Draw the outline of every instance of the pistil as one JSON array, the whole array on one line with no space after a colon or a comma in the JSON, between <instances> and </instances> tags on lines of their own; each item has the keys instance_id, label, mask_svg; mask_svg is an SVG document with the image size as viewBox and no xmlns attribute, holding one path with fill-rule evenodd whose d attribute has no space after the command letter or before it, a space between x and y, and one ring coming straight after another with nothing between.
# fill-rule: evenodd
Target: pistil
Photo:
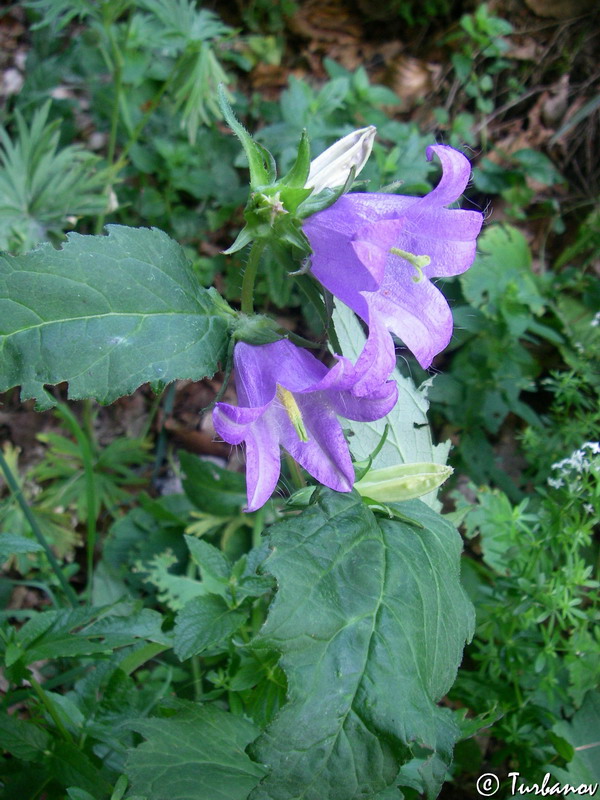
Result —
<instances>
[{"instance_id":1,"label":"pistil","mask_svg":"<svg viewBox=\"0 0 600 800\"><path fill-rule=\"evenodd\" d=\"M281 402L301 442L305 442L309 441L308 434L302 418L302 415L296 400L291 392L278 384L277 387L277 397Z\"/></svg>"},{"instance_id":2,"label":"pistil","mask_svg":"<svg viewBox=\"0 0 600 800\"><path fill-rule=\"evenodd\" d=\"M390 253L400 257L412 264L417 272L417 276L412 276L413 282L418 283L423 279L423 268L427 267L431 262L431 258L426 255L416 255L407 251L392 246Z\"/></svg>"}]
</instances>

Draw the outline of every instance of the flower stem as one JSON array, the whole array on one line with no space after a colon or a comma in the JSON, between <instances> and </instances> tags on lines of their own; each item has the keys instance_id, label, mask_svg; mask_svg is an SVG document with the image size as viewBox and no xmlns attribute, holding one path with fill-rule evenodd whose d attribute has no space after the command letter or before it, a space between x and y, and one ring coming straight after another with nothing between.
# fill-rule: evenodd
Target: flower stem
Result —
<instances>
[{"instance_id":1,"label":"flower stem","mask_svg":"<svg viewBox=\"0 0 600 800\"><path fill-rule=\"evenodd\" d=\"M74 607L78 605L77 595L66 579L63 572L42 531L36 518L24 497L21 489L6 460L0 448L0 466L5 477L8 487L15 498L29 524L34 535L45 552L51 567L64 591L66 597L70 605Z\"/></svg>"},{"instance_id":2,"label":"flower stem","mask_svg":"<svg viewBox=\"0 0 600 800\"><path fill-rule=\"evenodd\" d=\"M299 466L293 457L286 452L285 454L285 458L290 474L291 479L295 489L300 489L306 487L306 483Z\"/></svg>"},{"instance_id":3,"label":"flower stem","mask_svg":"<svg viewBox=\"0 0 600 800\"><path fill-rule=\"evenodd\" d=\"M168 418L172 413L174 405L177 388L175 380L169 385L164 394L163 418L156 446L154 464L152 472L152 481L156 480L164 461L167 448L167 433L165 423Z\"/></svg>"},{"instance_id":4,"label":"flower stem","mask_svg":"<svg viewBox=\"0 0 600 800\"><path fill-rule=\"evenodd\" d=\"M254 310L253 299L255 281L261 256L266 244L264 241L256 240L251 247L247 265L244 273L242 285L241 298L241 312L247 314L252 314Z\"/></svg>"},{"instance_id":5,"label":"flower stem","mask_svg":"<svg viewBox=\"0 0 600 800\"><path fill-rule=\"evenodd\" d=\"M257 548L262 544L262 535L265 525L265 507L263 506L254 513L254 517L252 529L252 547Z\"/></svg>"}]
</instances>

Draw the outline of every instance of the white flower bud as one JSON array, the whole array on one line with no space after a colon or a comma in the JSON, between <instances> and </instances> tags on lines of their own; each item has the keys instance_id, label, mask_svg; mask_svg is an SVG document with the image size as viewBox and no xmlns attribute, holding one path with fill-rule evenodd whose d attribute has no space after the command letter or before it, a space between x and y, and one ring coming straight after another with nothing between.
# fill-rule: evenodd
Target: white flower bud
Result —
<instances>
[{"instance_id":1,"label":"white flower bud","mask_svg":"<svg viewBox=\"0 0 600 800\"><path fill-rule=\"evenodd\" d=\"M316 194L326 188L334 188L344 185L353 166L357 176L363 168L369 157L372 149L376 131L375 126L369 126L355 131L339 140L311 162L309 175L306 184L306 188L313 188Z\"/></svg>"}]
</instances>

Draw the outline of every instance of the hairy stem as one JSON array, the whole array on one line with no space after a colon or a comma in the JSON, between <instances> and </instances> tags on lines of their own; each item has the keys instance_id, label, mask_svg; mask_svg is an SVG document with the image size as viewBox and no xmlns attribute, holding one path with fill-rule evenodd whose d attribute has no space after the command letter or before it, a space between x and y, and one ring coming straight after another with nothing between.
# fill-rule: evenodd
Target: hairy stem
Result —
<instances>
[{"instance_id":1,"label":"hairy stem","mask_svg":"<svg viewBox=\"0 0 600 800\"><path fill-rule=\"evenodd\" d=\"M306 481L303 476L300 467L293 457L286 452L285 455L285 460L288 467L293 485L295 489L300 489L306 487Z\"/></svg>"},{"instance_id":2,"label":"hairy stem","mask_svg":"<svg viewBox=\"0 0 600 800\"><path fill-rule=\"evenodd\" d=\"M258 240L253 242L244 274L243 278L241 296L241 312L247 314L252 314L254 310L253 298L254 296L254 286L260 260L262 254L265 246L265 242Z\"/></svg>"},{"instance_id":3,"label":"hairy stem","mask_svg":"<svg viewBox=\"0 0 600 800\"><path fill-rule=\"evenodd\" d=\"M165 421L171 414L173 410L176 393L176 383L174 380L168 387L164 395L163 418L163 423L160 430L156 447L155 459L152 474L152 480L155 480L159 473L165 457L167 446L167 432L165 426Z\"/></svg>"}]
</instances>

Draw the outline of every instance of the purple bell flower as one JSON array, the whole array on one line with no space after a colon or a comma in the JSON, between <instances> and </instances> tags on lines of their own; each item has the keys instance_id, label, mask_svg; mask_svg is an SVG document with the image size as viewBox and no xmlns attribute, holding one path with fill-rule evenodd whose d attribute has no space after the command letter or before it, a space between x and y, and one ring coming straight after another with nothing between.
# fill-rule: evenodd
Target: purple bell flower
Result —
<instances>
[{"instance_id":1,"label":"purple bell flower","mask_svg":"<svg viewBox=\"0 0 600 800\"><path fill-rule=\"evenodd\" d=\"M313 250L312 273L334 295L355 311L369 326L369 339L374 352L393 354L393 344L387 330L398 336L413 353L423 368L429 367L435 355L445 348L451 338L453 325L451 312L446 300L430 279L460 274L469 268L475 257L477 236L482 226L483 216L480 212L445 208L460 197L468 182L471 170L468 158L445 144L427 147L426 156L429 161L436 154L442 163L443 174L436 188L422 198L390 194L358 193L344 195L328 208L308 218L303 227Z\"/></svg>"},{"instance_id":2,"label":"purple bell flower","mask_svg":"<svg viewBox=\"0 0 600 800\"><path fill-rule=\"evenodd\" d=\"M246 443L247 511L255 511L267 501L275 489L280 473L280 445L319 482L339 492L351 492L355 476L348 448L337 415L353 420L372 421L385 416L397 401L397 387L394 381L372 385L368 396L358 396L353 390L360 371L346 359L338 356L338 362L330 369L306 350L298 348L287 340L281 340L256 347L240 341L235 347L234 360L239 407L219 402L213 412L214 427L218 434L230 444Z\"/></svg>"}]
</instances>

